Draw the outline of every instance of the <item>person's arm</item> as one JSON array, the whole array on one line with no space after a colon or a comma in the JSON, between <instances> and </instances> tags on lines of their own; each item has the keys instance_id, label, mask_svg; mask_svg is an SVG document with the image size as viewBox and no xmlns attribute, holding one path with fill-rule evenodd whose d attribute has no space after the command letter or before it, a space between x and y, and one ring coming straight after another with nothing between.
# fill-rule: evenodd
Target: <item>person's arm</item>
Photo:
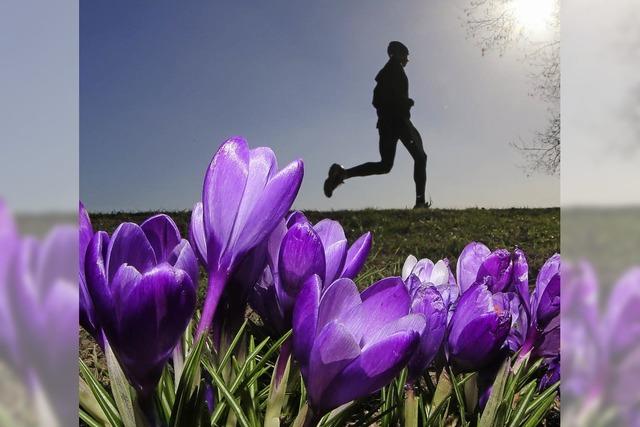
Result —
<instances>
[{"instance_id":1,"label":"person's arm","mask_svg":"<svg viewBox=\"0 0 640 427\"><path fill-rule=\"evenodd\" d=\"M396 63L391 67L389 79L389 98L390 102L393 106L394 110L400 113L408 112L414 103L413 100L408 97L408 79L401 65Z\"/></svg>"}]
</instances>

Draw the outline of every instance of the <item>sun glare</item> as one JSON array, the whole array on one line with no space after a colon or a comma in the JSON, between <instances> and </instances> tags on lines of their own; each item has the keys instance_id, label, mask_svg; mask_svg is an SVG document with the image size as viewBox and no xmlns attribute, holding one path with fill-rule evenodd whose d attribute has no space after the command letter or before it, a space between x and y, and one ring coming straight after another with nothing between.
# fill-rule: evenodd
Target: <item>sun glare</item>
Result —
<instances>
[{"instance_id":1,"label":"sun glare","mask_svg":"<svg viewBox=\"0 0 640 427\"><path fill-rule=\"evenodd\" d=\"M512 6L514 15L517 21L522 27L525 30L534 33L539 33L544 31L547 27L554 11L556 0L512 0Z\"/></svg>"}]
</instances>

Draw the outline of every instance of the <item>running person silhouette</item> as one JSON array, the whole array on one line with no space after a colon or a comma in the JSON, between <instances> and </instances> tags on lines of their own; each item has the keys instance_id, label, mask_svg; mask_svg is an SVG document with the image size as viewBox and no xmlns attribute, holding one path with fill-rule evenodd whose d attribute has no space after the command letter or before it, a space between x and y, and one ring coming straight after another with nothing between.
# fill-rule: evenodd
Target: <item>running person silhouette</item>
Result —
<instances>
[{"instance_id":1,"label":"running person silhouette","mask_svg":"<svg viewBox=\"0 0 640 427\"><path fill-rule=\"evenodd\" d=\"M335 189L347 179L389 173L393 166L398 139L402 142L414 160L414 178L416 189L416 203L414 208L428 208L431 204L425 202L426 170L427 156L424 151L421 136L410 120L410 110L414 103L408 94L408 79L403 69L408 62L409 51L405 45L397 41L391 41L388 46L387 51L389 59L385 66L380 70L375 79L377 83L374 89L373 103L378 115L377 127L379 134L379 150L381 158L380 162L369 162L347 169L335 163L331 166L324 184L324 192L327 197L331 197Z\"/></svg>"}]
</instances>

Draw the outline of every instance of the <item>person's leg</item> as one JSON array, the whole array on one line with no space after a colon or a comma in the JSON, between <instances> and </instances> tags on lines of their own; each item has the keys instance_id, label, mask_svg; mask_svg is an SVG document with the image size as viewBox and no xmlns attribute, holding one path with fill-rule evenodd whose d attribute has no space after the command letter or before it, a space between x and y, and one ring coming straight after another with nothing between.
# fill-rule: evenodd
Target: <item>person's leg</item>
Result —
<instances>
[{"instance_id":1,"label":"person's leg","mask_svg":"<svg viewBox=\"0 0 640 427\"><path fill-rule=\"evenodd\" d=\"M379 133L379 150L381 158L380 162L367 162L345 170L345 174L344 179L355 177L361 177L380 174L385 174L390 172L393 166L398 138L393 129L384 128L380 128Z\"/></svg>"},{"instance_id":2,"label":"person's leg","mask_svg":"<svg viewBox=\"0 0 640 427\"><path fill-rule=\"evenodd\" d=\"M401 141L412 157L414 161L414 180L416 188L416 205L425 203L426 171L427 156L424 150L421 137L418 131L413 125L410 120L406 120L406 130L401 135Z\"/></svg>"}]
</instances>

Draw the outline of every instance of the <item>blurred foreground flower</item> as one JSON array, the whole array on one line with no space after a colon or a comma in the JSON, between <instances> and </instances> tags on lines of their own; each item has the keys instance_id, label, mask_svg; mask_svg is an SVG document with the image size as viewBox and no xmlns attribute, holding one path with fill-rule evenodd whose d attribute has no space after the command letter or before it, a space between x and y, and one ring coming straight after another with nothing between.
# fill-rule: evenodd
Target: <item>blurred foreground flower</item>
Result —
<instances>
[{"instance_id":1,"label":"blurred foreground flower","mask_svg":"<svg viewBox=\"0 0 640 427\"><path fill-rule=\"evenodd\" d=\"M201 203L194 206L190 228L190 238L200 259L205 261L209 276L208 290L197 332L198 337L205 333L211 325L220 298L231 275L246 254L266 239L290 208L297 194L303 175L303 164L299 159L278 172L275 155L269 148L261 147L251 150L244 139L237 137L228 140L216 152L205 176Z\"/></svg>"},{"instance_id":2,"label":"blurred foreground flower","mask_svg":"<svg viewBox=\"0 0 640 427\"><path fill-rule=\"evenodd\" d=\"M78 413L68 402L75 397L77 366L74 362L77 352L77 326L78 312L77 269L78 240L77 229L72 226L57 226L41 241L31 237L19 237L12 218L4 204L0 201L0 287L0 319L2 320L0 342L3 357L8 359L18 377L22 379L32 399L30 407L35 408L40 425L71 425L76 423Z\"/></svg>"},{"instance_id":3,"label":"blurred foreground flower","mask_svg":"<svg viewBox=\"0 0 640 427\"><path fill-rule=\"evenodd\" d=\"M322 283L317 275L306 281L295 305L293 324L294 355L298 361L308 391L310 410L307 416L307 425L314 425L320 417L330 410L350 401L371 394L390 382L403 368L418 345L420 334L425 329L425 320L423 314L410 314L411 299L401 278L382 279L359 295L356 285L349 279L337 279L322 293Z\"/></svg>"},{"instance_id":4,"label":"blurred foreground flower","mask_svg":"<svg viewBox=\"0 0 640 427\"><path fill-rule=\"evenodd\" d=\"M181 238L175 223L166 215L157 215L145 221L141 226L131 223L123 223L115 231L111 238L103 231L97 232L90 241L87 251L85 263L87 286L106 337L125 374L143 400L150 398L166 363L192 317L195 308L198 271L196 258L188 242Z\"/></svg>"}]
</instances>

